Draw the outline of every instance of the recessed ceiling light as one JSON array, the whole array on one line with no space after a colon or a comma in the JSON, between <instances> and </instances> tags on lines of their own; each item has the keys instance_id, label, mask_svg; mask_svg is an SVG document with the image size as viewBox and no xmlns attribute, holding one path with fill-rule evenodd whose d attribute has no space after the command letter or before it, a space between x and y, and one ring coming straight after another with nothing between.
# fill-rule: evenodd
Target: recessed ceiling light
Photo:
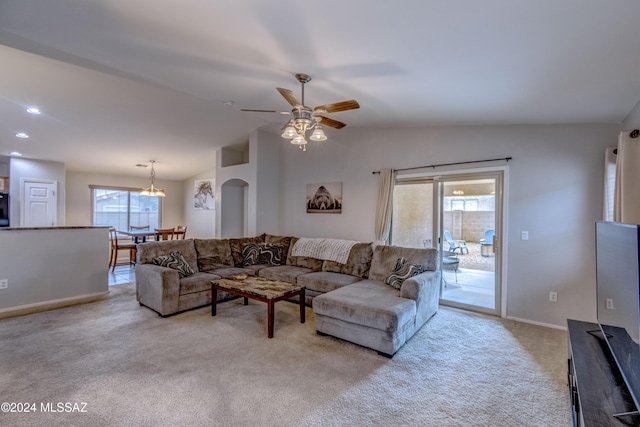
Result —
<instances>
[{"instance_id":1,"label":"recessed ceiling light","mask_svg":"<svg viewBox=\"0 0 640 427\"><path fill-rule=\"evenodd\" d=\"M27 112L31 114L37 115L41 114L41 111L36 107L30 107L26 109Z\"/></svg>"},{"instance_id":2,"label":"recessed ceiling light","mask_svg":"<svg viewBox=\"0 0 640 427\"><path fill-rule=\"evenodd\" d=\"M9 155L12 156L21 157L22 155L21 153L14 151L15 152L10 152Z\"/></svg>"},{"instance_id":3,"label":"recessed ceiling light","mask_svg":"<svg viewBox=\"0 0 640 427\"><path fill-rule=\"evenodd\" d=\"M234 101L232 100L224 100L223 103L224 106L232 106L234 105Z\"/></svg>"},{"instance_id":4,"label":"recessed ceiling light","mask_svg":"<svg viewBox=\"0 0 640 427\"><path fill-rule=\"evenodd\" d=\"M14 135L17 137L22 139L26 139L29 138L29 135L23 132L18 132Z\"/></svg>"}]
</instances>

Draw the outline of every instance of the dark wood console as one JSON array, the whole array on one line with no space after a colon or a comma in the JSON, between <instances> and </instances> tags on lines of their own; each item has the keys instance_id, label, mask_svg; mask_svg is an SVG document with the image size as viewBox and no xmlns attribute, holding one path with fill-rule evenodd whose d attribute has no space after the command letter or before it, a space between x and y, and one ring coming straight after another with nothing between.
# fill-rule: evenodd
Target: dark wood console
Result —
<instances>
[{"instance_id":1,"label":"dark wood console","mask_svg":"<svg viewBox=\"0 0 640 427\"><path fill-rule=\"evenodd\" d=\"M569 346L568 375L569 390L574 426L578 427L601 426L640 426L640 415L628 415L614 418L614 414L622 414L637 411L636 407L605 341L602 338L599 326L593 323L578 321L568 319L568 342Z\"/></svg>"}]
</instances>

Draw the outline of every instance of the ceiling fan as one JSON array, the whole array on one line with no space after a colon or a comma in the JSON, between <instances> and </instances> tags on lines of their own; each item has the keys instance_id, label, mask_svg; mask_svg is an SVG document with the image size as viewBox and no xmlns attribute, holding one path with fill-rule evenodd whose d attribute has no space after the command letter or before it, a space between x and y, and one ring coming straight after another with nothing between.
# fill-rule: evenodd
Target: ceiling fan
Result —
<instances>
[{"instance_id":1,"label":"ceiling fan","mask_svg":"<svg viewBox=\"0 0 640 427\"><path fill-rule=\"evenodd\" d=\"M306 152L306 131L314 130L308 139L319 142L324 141L328 138L322 129L322 125L340 129L346 126L347 124L325 116L324 114L346 111L359 108L360 106L356 100L348 100L335 103L317 106L312 109L304 105L304 85L312 79L310 75L299 73L294 75L301 84L302 101L300 102L292 91L284 88L275 88L293 108L290 112L273 110L241 109L241 111L258 112L266 112L291 115L291 119L283 128L282 137L292 141L290 142Z\"/></svg>"}]
</instances>

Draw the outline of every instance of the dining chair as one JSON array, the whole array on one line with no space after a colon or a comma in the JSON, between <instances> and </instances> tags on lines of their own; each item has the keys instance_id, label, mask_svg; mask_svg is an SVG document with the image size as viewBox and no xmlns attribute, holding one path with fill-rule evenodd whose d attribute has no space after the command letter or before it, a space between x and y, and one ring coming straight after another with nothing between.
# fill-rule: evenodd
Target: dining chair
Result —
<instances>
[{"instance_id":1,"label":"dining chair","mask_svg":"<svg viewBox=\"0 0 640 427\"><path fill-rule=\"evenodd\" d=\"M130 232L132 230L150 230L150 226L148 225L136 226L130 225L129 228Z\"/></svg>"},{"instance_id":2,"label":"dining chair","mask_svg":"<svg viewBox=\"0 0 640 427\"><path fill-rule=\"evenodd\" d=\"M175 231L173 228L166 229L162 229L154 228L155 241L156 239L157 241L164 240L172 240L174 239Z\"/></svg>"},{"instance_id":3,"label":"dining chair","mask_svg":"<svg viewBox=\"0 0 640 427\"><path fill-rule=\"evenodd\" d=\"M118 251L125 250L129 251L129 260L128 265L135 265L136 255L136 244L133 242L119 242L118 239L117 232L115 228L109 228L110 248L110 253L109 266L113 272L117 264Z\"/></svg>"},{"instance_id":4,"label":"dining chair","mask_svg":"<svg viewBox=\"0 0 640 427\"><path fill-rule=\"evenodd\" d=\"M187 228L187 226L183 226L179 225L175 228L175 230L177 233L175 235L176 239L185 239Z\"/></svg>"}]
</instances>

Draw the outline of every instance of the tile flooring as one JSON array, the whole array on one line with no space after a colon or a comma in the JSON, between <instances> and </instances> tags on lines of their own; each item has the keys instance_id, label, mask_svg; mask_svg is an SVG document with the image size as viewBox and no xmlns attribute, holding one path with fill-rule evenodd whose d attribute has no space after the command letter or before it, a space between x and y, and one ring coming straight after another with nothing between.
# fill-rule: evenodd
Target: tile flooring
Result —
<instances>
[{"instance_id":1,"label":"tile flooring","mask_svg":"<svg viewBox=\"0 0 640 427\"><path fill-rule=\"evenodd\" d=\"M109 280L108 282L109 286L126 283L134 282L135 278L134 267L130 265L120 265L122 266L117 266L113 272L109 268Z\"/></svg>"}]
</instances>

